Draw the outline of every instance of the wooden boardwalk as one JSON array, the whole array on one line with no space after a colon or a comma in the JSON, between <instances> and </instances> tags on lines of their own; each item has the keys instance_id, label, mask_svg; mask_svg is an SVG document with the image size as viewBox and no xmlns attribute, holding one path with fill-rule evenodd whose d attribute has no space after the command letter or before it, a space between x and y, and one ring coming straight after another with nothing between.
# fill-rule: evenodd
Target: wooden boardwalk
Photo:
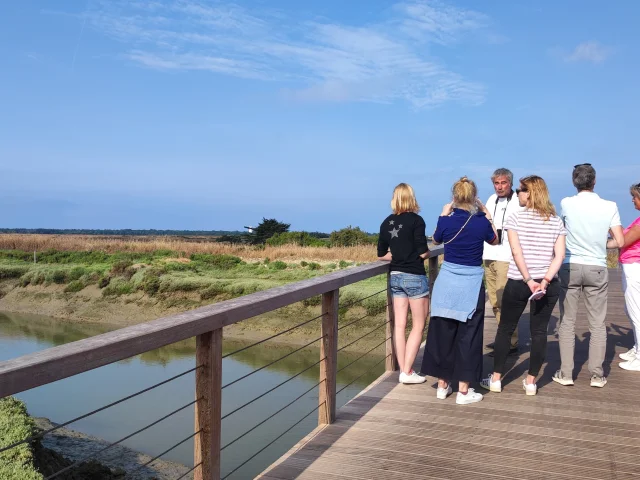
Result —
<instances>
[{"instance_id":1,"label":"wooden boardwalk","mask_svg":"<svg viewBox=\"0 0 640 480\"><path fill-rule=\"evenodd\" d=\"M409 386L397 384L397 373L387 374L340 410L335 423L315 430L260 476L265 479L303 479L342 480L346 478L379 480L432 479L440 480L467 477L529 479L640 479L640 373L619 369L617 355L633 345L629 322L625 314L619 270L610 270L608 342L605 370L609 383L602 389L590 387L587 360L589 337L584 307L579 312L576 347L576 385L572 387L558 385L550 379L559 365L558 341L554 333L558 317L557 308L550 324L547 358L536 397L525 397L520 380L526 374L528 363L528 314L524 315L520 323L521 355L511 360L511 369L503 381L503 392L499 394L486 392L483 402L470 405L455 405L455 394L444 401L435 398L435 379L430 377L426 384ZM497 324L489 310L486 318L485 343L493 340ZM485 354L485 373L492 370L492 359Z\"/></svg>"}]
</instances>

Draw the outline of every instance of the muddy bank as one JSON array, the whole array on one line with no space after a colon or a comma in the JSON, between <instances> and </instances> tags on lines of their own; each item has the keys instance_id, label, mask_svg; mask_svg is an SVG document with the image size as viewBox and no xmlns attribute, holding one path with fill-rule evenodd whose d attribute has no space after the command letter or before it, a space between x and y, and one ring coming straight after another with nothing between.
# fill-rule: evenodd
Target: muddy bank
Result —
<instances>
[{"instance_id":1,"label":"muddy bank","mask_svg":"<svg viewBox=\"0 0 640 480\"><path fill-rule=\"evenodd\" d=\"M65 428L61 428L43 438L41 442L43 447L51 450L74 462L89 457L94 458L101 464L110 468L116 472L121 472L122 478L128 480L173 480L186 473L191 468L179 464L159 459L152 462L149 466L141 467L146 463L150 461L152 457L120 445L115 446L102 453L97 453L109 445L107 441ZM44 431L57 425L45 418L35 418L36 425ZM193 478L192 472L183 477L189 479Z\"/></svg>"}]
</instances>

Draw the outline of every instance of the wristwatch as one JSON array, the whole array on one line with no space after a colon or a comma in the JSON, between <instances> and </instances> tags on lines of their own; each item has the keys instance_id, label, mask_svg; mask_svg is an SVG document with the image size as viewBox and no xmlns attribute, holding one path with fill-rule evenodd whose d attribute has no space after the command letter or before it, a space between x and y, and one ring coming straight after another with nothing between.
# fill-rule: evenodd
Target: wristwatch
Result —
<instances>
[{"instance_id":1,"label":"wristwatch","mask_svg":"<svg viewBox=\"0 0 640 480\"><path fill-rule=\"evenodd\" d=\"M528 282L533 280L533 278L532 277L528 277L528 278L523 280L524 283L527 284L528 284Z\"/></svg>"}]
</instances>

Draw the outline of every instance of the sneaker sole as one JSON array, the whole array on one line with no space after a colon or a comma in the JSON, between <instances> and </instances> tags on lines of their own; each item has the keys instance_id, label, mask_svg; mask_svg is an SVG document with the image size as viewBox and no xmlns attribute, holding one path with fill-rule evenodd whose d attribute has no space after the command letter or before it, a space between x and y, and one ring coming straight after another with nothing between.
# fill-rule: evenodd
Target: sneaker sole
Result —
<instances>
[{"instance_id":1,"label":"sneaker sole","mask_svg":"<svg viewBox=\"0 0 640 480\"><path fill-rule=\"evenodd\" d=\"M564 380L558 379L555 377L554 377L551 379L555 382L564 386L574 386L574 381L572 380Z\"/></svg>"},{"instance_id":2,"label":"sneaker sole","mask_svg":"<svg viewBox=\"0 0 640 480\"><path fill-rule=\"evenodd\" d=\"M640 371L640 369L630 368L625 367L627 366L623 366L623 364L619 364L619 367L627 371Z\"/></svg>"},{"instance_id":3,"label":"sneaker sole","mask_svg":"<svg viewBox=\"0 0 640 480\"><path fill-rule=\"evenodd\" d=\"M606 382L605 382L601 384L600 383L596 384L592 383L589 385L592 387L598 388L602 388L608 383Z\"/></svg>"},{"instance_id":4,"label":"sneaker sole","mask_svg":"<svg viewBox=\"0 0 640 480\"><path fill-rule=\"evenodd\" d=\"M401 381L400 383L404 384L405 385L409 385L422 384L426 382L426 377L424 380L420 381Z\"/></svg>"},{"instance_id":5,"label":"sneaker sole","mask_svg":"<svg viewBox=\"0 0 640 480\"><path fill-rule=\"evenodd\" d=\"M472 401L464 402L458 402L456 399L456 404L459 405L467 405L475 403L478 403L482 401L482 397L481 399Z\"/></svg>"},{"instance_id":6,"label":"sneaker sole","mask_svg":"<svg viewBox=\"0 0 640 480\"><path fill-rule=\"evenodd\" d=\"M533 392L530 392L530 391L525 388L527 387L523 387L523 389L524 389L527 396L533 396L537 395L537 390Z\"/></svg>"}]
</instances>

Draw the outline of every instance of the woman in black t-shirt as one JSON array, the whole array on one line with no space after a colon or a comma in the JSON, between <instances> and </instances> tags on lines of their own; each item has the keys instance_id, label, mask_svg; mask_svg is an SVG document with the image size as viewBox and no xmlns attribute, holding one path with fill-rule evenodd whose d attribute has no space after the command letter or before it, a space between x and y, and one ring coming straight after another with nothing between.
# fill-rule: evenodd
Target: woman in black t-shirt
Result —
<instances>
[{"instance_id":1,"label":"woman in black t-shirt","mask_svg":"<svg viewBox=\"0 0 640 480\"><path fill-rule=\"evenodd\" d=\"M426 377L417 374L412 367L419 349L429 307L429 288L423 261L428 255L428 251L424 220L417 213L419 209L412 186L402 183L395 188L391 204L393 212L381 223L378 245L378 257L382 260L390 261L390 286L392 295L395 322L394 333L394 340L397 359L400 370L399 382L407 384L425 383ZM405 335L408 312L410 307L412 315L412 329L407 340Z\"/></svg>"}]
</instances>

